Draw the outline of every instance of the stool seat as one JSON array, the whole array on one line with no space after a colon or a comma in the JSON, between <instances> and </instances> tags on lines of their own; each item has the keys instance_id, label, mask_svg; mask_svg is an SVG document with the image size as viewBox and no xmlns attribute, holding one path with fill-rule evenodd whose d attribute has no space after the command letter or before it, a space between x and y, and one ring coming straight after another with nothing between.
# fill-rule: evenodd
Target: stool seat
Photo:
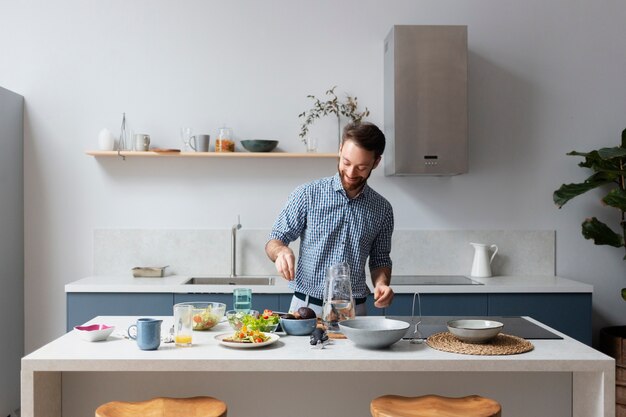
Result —
<instances>
[{"instance_id":1,"label":"stool seat","mask_svg":"<svg viewBox=\"0 0 626 417\"><path fill-rule=\"evenodd\" d=\"M199 396L200 397L180 398L157 397L150 400L139 402L129 402L115 401L104 404L97 408L95 414L96 417L227 417L227 408L225 403L213 397Z\"/></svg>"},{"instance_id":2,"label":"stool seat","mask_svg":"<svg viewBox=\"0 0 626 417\"><path fill-rule=\"evenodd\" d=\"M370 410L373 417L501 417L501 407L499 403L491 399L475 395L458 398L453 398L434 395L428 395L416 397L406 397L394 395L385 395L372 400L370 406Z\"/></svg>"}]
</instances>

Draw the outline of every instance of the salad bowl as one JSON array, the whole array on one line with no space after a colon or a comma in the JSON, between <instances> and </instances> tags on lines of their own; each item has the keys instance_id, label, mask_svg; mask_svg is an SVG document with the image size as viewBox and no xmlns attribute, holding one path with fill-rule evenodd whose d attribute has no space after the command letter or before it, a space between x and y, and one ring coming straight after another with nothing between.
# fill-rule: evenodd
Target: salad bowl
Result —
<instances>
[{"instance_id":1,"label":"salad bowl","mask_svg":"<svg viewBox=\"0 0 626 417\"><path fill-rule=\"evenodd\" d=\"M257 330L268 333L275 332L279 324L279 314L267 309L260 313L255 310L251 310L247 313L234 310L229 310L226 314L229 323L234 330L239 330L245 325L250 330Z\"/></svg>"},{"instance_id":2,"label":"salad bowl","mask_svg":"<svg viewBox=\"0 0 626 417\"><path fill-rule=\"evenodd\" d=\"M193 330L209 330L219 323L224 316L226 307L226 304L217 302L184 302L178 304L183 305L193 305Z\"/></svg>"}]
</instances>

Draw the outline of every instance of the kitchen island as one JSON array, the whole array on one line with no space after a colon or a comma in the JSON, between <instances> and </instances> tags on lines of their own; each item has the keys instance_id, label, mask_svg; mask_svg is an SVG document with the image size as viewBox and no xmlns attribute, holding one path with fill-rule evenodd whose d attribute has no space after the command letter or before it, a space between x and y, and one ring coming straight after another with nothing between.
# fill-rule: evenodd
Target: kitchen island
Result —
<instances>
[{"instance_id":1,"label":"kitchen island","mask_svg":"<svg viewBox=\"0 0 626 417\"><path fill-rule=\"evenodd\" d=\"M156 351L140 351L134 342L121 336L136 317L115 317L97 317L90 322L116 325L116 330L106 341L91 343L81 340L74 329L22 359L22 417L73 417L93 415L96 406L111 400L142 400L161 395L178 396L208 395L218 397L229 405L229 416L315 417L320 415L339 416L367 416L371 399L384 394L414 395L433 394L456 396L477 394L490 397L500 402L507 417L545 416L556 417L614 417L614 359L546 326L542 326L562 336L563 340L532 340L535 349L523 354L503 356L475 356L449 353L435 350L425 345L401 341L384 350L360 350L348 340L337 340L322 350L311 348L308 337L284 336L270 346L254 349L235 349L221 346L214 336L232 331L224 321L208 332L194 332L193 347L179 349L172 344L164 344ZM163 329L170 329L172 317L163 317Z\"/></svg>"},{"instance_id":2,"label":"kitchen island","mask_svg":"<svg viewBox=\"0 0 626 417\"><path fill-rule=\"evenodd\" d=\"M432 316L530 316L590 346L592 337L591 310L593 286L557 276L501 276L486 278L471 278L480 285L444 285L445 277L433 276L429 285L401 285L394 282L408 282L408 276L393 275L391 285L396 294L393 304L387 309L374 308L373 297L369 297L366 303L369 315L386 315L403 316L410 315L413 293L421 293L422 314ZM237 285L194 285L184 284L191 278L187 276L169 276L161 278L134 278L130 276L91 276L65 285L67 297L67 331L99 315L170 315L174 303L193 301L214 301L226 303L232 309L232 291ZM284 279L275 276L274 285L239 285L251 288L253 293L253 308L257 310L270 309L277 311L288 311L292 293Z\"/></svg>"}]
</instances>

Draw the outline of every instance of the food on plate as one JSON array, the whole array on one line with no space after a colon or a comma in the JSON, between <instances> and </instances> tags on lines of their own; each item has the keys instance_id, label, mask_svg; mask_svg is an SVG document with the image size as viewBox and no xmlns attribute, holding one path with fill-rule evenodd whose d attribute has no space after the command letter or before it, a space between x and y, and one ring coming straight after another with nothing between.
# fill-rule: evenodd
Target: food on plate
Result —
<instances>
[{"instance_id":1,"label":"food on plate","mask_svg":"<svg viewBox=\"0 0 626 417\"><path fill-rule=\"evenodd\" d=\"M224 338L223 340L228 342L245 343L261 343L265 342L271 338L264 333L258 330L251 330L245 325L239 330L234 332L233 336L228 338Z\"/></svg>"}]
</instances>

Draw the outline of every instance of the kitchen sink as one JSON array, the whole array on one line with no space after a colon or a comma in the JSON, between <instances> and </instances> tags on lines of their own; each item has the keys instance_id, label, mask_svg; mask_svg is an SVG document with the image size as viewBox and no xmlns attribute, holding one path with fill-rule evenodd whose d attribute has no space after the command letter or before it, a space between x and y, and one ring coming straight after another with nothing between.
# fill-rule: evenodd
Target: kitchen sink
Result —
<instances>
[{"instance_id":1,"label":"kitchen sink","mask_svg":"<svg viewBox=\"0 0 626 417\"><path fill-rule=\"evenodd\" d=\"M193 277L184 283L184 285L266 285L275 285L275 277L259 276L237 276L235 277Z\"/></svg>"}]
</instances>

